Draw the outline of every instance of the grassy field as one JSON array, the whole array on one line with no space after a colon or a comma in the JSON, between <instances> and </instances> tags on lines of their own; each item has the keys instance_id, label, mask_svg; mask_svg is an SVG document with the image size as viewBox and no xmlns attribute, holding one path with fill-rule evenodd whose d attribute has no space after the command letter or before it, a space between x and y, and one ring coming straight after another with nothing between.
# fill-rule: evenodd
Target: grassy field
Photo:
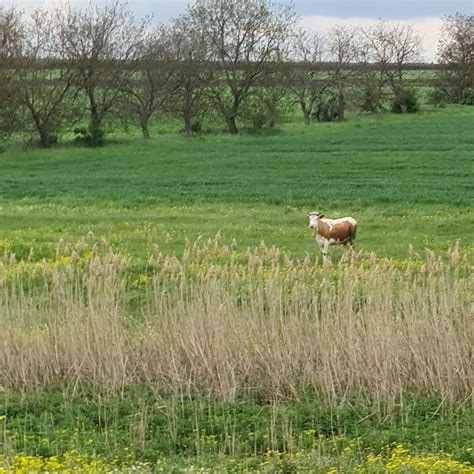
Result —
<instances>
[{"instance_id":1,"label":"grassy field","mask_svg":"<svg viewBox=\"0 0 474 474\"><path fill-rule=\"evenodd\" d=\"M443 253L458 238L465 247L471 246L473 221L472 156L474 116L468 108L454 108L409 117L385 116L378 118L358 118L343 124L319 124L309 127L291 124L272 134L238 136L206 135L191 140L175 135L163 135L148 142L122 138L99 150L64 146L49 151L10 149L0 155L0 250L7 247L24 257L32 246L39 256L47 256L60 238L73 241L91 231L98 237L104 237L120 250L139 258L146 252L149 242L158 242L166 252L179 252L186 237L193 241L198 235L211 236L220 231L226 241L234 239L243 247L258 244L261 240L286 250L295 256L315 253L315 244L307 227L306 212L316 209L330 216L351 215L359 221L358 248L384 256L404 258L410 243L419 253L427 247Z\"/></svg>"},{"instance_id":2,"label":"grassy field","mask_svg":"<svg viewBox=\"0 0 474 474\"><path fill-rule=\"evenodd\" d=\"M367 472L474 472L472 391L474 326L472 317L473 203L473 112L467 107L452 107L410 116L355 117L342 124L284 125L277 131L231 137L214 132L189 139L168 132L146 142L116 132L104 148L90 149L64 145L45 151L11 144L0 156L0 474L54 472L322 472L326 473ZM321 263L305 215L314 208L330 216L351 214L359 223L357 254L343 255L342 249L331 249L332 263Z\"/></svg>"}]
</instances>

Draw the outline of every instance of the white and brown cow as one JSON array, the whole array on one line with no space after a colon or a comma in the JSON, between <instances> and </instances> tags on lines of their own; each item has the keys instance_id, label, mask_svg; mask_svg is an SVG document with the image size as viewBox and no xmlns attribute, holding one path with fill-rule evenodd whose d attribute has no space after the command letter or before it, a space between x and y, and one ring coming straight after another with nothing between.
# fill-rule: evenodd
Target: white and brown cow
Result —
<instances>
[{"instance_id":1,"label":"white and brown cow","mask_svg":"<svg viewBox=\"0 0 474 474\"><path fill-rule=\"evenodd\" d=\"M309 227L314 229L316 242L325 258L327 256L329 245L334 245L341 244L352 247L356 236L357 222L351 217L347 217L335 219L326 218L318 212L312 212L308 215L309 219Z\"/></svg>"}]
</instances>

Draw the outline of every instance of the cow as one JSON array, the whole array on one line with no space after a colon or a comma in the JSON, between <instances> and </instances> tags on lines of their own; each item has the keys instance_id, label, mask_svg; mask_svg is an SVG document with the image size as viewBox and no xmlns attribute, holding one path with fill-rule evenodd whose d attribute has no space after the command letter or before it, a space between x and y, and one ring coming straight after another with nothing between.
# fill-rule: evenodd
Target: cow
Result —
<instances>
[{"instance_id":1,"label":"cow","mask_svg":"<svg viewBox=\"0 0 474 474\"><path fill-rule=\"evenodd\" d=\"M317 212L312 212L308 215L309 221L309 228L314 229L316 242L324 256L326 258L329 246L332 245L343 244L344 246L352 248L356 235L357 224L356 220L351 217L346 217L335 219L324 218L324 215Z\"/></svg>"}]
</instances>

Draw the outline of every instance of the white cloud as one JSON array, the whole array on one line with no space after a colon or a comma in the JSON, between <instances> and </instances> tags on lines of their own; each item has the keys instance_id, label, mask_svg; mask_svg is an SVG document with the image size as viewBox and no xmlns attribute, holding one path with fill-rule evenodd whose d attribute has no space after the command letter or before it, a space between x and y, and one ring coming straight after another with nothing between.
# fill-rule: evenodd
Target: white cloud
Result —
<instances>
[{"instance_id":1,"label":"white cloud","mask_svg":"<svg viewBox=\"0 0 474 474\"><path fill-rule=\"evenodd\" d=\"M387 23L400 24L404 24L413 26L414 30L422 35L424 39L423 44L424 53L423 60L430 62L435 62L439 37L441 30L442 22L441 18L435 17L427 17L423 18L406 20L388 20ZM367 27L375 23L374 19L362 17L358 18L342 18L322 16L302 16L302 26L307 30L320 32L324 34L337 25L342 25Z\"/></svg>"}]
</instances>

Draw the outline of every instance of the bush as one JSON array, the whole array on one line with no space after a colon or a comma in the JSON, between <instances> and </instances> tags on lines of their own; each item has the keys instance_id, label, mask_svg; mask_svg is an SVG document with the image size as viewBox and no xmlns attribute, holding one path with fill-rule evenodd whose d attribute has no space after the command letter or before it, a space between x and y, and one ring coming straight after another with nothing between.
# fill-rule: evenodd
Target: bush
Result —
<instances>
[{"instance_id":1,"label":"bush","mask_svg":"<svg viewBox=\"0 0 474 474\"><path fill-rule=\"evenodd\" d=\"M100 146L104 144L104 140L105 134L102 128L82 127L78 127L73 130L75 135L74 142L78 144L89 146Z\"/></svg>"},{"instance_id":2,"label":"bush","mask_svg":"<svg viewBox=\"0 0 474 474\"><path fill-rule=\"evenodd\" d=\"M325 101L321 101L316 108L312 114L313 118L320 122L331 122L337 119L336 101L333 97Z\"/></svg>"},{"instance_id":3,"label":"bush","mask_svg":"<svg viewBox=\"0 0 474 474\"><path fill-rule=\"evenodd\" d=\"M429 102L434 105L443 106L449 103L456 103L466 105L474 105L474 88L465 88L462 92L456 91L446 85L440 85L431 91L428 97Z\"/></svg>"},{"instance_id":4,"label":"bush","mask_svg":"<svg viewBox=\"0 0 474 474\"><path fill-rule=\"evenodd\" d=\"M55 133L49 133L49 144L52 145L56 145L58 142L58 133L53 132Z\"/></svg>"},{"instance_id":5,"label":"bush","mask_svg":"<svg viewBox=\"0 0 474 474\"><path fill-rule=\"evenodd\" d=\"M373 87L368 87L364 89L360 103L360 107L362 111L371 113L375 114L382 109L381 99L379 90Z\"/></svg>"},{"instance_id":6,"label":"bush","mask_svg":"<svg viewBox=\"0 0 474 474\"><path fill-rule=\"evenodd\" d=\"M399 95L398 95L392 99L391 107L391 111L398 114L403 113L415 113L419 111L419 106L417 97L416 92L412 89L406 89L400 91Z\"/></svg>"},{"instance_id":7,"label":"bush","mask_svg":"<svg viewBox=\"0 0 474 474\"><path fill-rule=\"evenodd\" d=\"M197 119L196 119L192 121L191 126L191 131L194 133L200 133L202 130L202 124L201 120Z\"/></svg>"},{"instance_id":8,"label":"bush","mask_svg":"<svg viewBox=\"0 0 474 474\"><path fill-rule=\"evenodd\" d=\"M428 94L427 99L428 103L441 107L445 107L448 101L448 95L446 89L443 87L437 87L432 89L431 89Z\"/></svg>"},{"instance_id":9,"label":"bush","mask_svg":"<svg viewBox=\"0 0 474 474\"><path fill-rule=\"evenodd\" d=\"M474 105L474 88L467 88L469 89L465 89L462 95L461 104L468 105Z\"/></svg>"},{"instance_id":10,"label":"bush","mask_svg":"<svg viewBox=\"0 0 474 474\"><path fill-rule=\"evenodd\" d=\"M270 118L264 100L260 97L254 96L249 98L242 108L240 114L247 126L255 130L260 130L264 128L268 123Z\"/></svg>"},{"instance_id":11,"label":"bush","mask_svg":"<svg viewBox=\"0 0 474 474\"><path fill-rule=\"evenodd\" d=\"M264 128L273 128L276 124L284 111L288 108L284 95L281 90L269 88L255 88L242 105L239 115L243 119L247 126L255 130L260 130Z\"/></svg>"}]
</instances>

